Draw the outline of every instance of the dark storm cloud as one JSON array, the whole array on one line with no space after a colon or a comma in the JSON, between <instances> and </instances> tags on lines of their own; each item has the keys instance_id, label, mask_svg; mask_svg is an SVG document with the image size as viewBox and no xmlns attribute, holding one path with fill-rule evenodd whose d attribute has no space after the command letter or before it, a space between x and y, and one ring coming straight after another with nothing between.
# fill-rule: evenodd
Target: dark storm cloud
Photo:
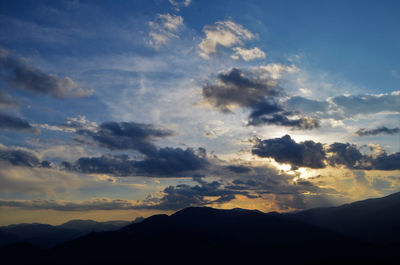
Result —
<instances>
[{"instance_id":1,"label":"dark storm cloud","mask_svg":"<svg viewBox=\"0 0 400 265\"><path fill-rule=\"evenodd\" d=\"M18 130L33 131L31 132L37 131L29 122L23 119L9 115L4 113L0 113L0 129L13 130Z\"/></svg>"},{"instance_id":2,"label":"dark storm cloud","mask_svg":"<svg viewBox=\"0 0 400 265\"><path fill-rule=\"evenodd\" d=\"M252 153L261 157L269 157L274 158L277 162L284 163L288 163L295 167L300 167L323 168L325 167L324 161L325 157L325 152L323 148L322 144L311 141L307 141L299 143L297 143L288 135L286 135L281 138L270 139L261 141L262 140L258 140L253 147Z\"/></svg>"},{"instance_id":3,"label":"dark storm cloud","mask_svg":"<svg viewBox=\"0 0 400 265\"><path fill-rule=\"evenodd\" d=\"M205 100L222 111L227 112L231 111L229 107L233 105L244 107L251 107L254 105L263 101L265 97L270 96L274 97L279 95L282 93L282 89L277 85L276 81L272 79L264 80L252 75L237 68L233 68L227 72L219 73L216 80L213 84L208 84L203 87L203 96Z\"/></svg>"},{"instance_id":4,"label":"dark storm cloud","mask_svg":"<svg viewBox=\"0 0 400 265\"><path fill-rule=\"evenodd\" d=\"M50 162L46 161L40 161L35 154L23 150L3 149L4 150L0 150L0 161L8 162L9 163L15 166L34 167L42 167L47 168L51 167Z\"/></svg>"},{"instance_id":5,"label":"dark storm cloud","mask_svg":"<svg viewBox=\"0 0 400 265\"><path fill-rule=\"evenodd\" d=\"M152 142L157 138L163 138L168 136L175 135L172 131L156 127L150 124L144 124L132 122L105 122L98 127L96 131L88 130L78 130L78 134L91 137L98 144L111 150L126 150L130 149L135 150L147 155L152 155L152 153L157 153L157 149Z\"/></svg>"},{"instance_id":6,"label":"dark storm cloud","mask_svg":"<svg viewBox=\"0 0 400 265\"><path fill-rule=\"evenodd\" d=\"M308 117L303 117L299 111L285 111L284 107L277 102L277 97L283 96L283 90L278 84L277 80L270 77L266 78L262 78L252 73L235 68L233 68L227 72L219 73L216 80L213 84L208 84L203 87L203 98L209 103L223 112L231 112L231 107L239 106L247 108L251 110L248 120L248 125L254 126L267 125L275 125L307 130L318 128L319 124L318 120Z\"/></svg>"},{"instance_id":7,"label":"dark storm cloud","mask_svg":"<svg viewBox=\"0 0 400 265\"><path fill-rule=\"evenodd\" d=\"M11 54L7 51L3 49L0 49L0 75L2 79L6 80L10 88L16 88L25 90L40 94L47 94L59 98L65 97L69 95L76 96L85 96L90 94L90 91L86 91L77 87L77 85L71 78L67 77L63 79L54 74L48 74L43 72L39 69L33 67L27 64L26 61Z\"/></svg>"},{"instance_id":8,"label":"dark storm cloud","mask_svg":"<svg viewBox=\"0 0 400 265\"><path fill-rule=\"evenodd\" d=\"M380 134L385 134L392 135L400 132L400 129L398 128L393 128L391 129L384 126L382 126L374 129L370 129L362 128L355 132L357 133L354 133L358 136L374 136Z\"/></svg>"},{"instance_id":9,"label":"dark storm cloud","mask_svg":"<svg viewBox=\"0 0 400 265\"><path fill-rule=\"evenodd\" d=\"M82 157L72 164L64 161L61 166L63 169L76 171L84 173L89 173L110 174L118 176L127 176L142 175L152 177L187 177L191 172L205 168L209 164L202 149L196 151L190 148L185 149L177 148L168 148L162 148L141 160L130 159L127 155L94 157Z\"/></svg>"}]
</instances>

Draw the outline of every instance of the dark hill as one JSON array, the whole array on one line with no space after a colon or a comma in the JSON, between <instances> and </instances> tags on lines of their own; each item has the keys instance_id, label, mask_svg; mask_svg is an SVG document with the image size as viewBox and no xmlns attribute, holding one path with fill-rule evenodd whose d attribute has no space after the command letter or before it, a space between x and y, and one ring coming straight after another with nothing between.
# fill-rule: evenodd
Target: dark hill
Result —
<instances>
[{"instance_id":1,"label":"dark hill","mask_svg":"<svg viewBox=\"0 0 400 265\"><path fill-rule=\"evenodd\" d=\"M395 193L385 197L365 200L343 205L338 207L318 208L312 209L293 214L287 214L295 220L315 225L319 227L326 228L351 236L376 243L383 243L385 244L392 243L400 244L400 193Z\"/></svg>"}]
</instances>

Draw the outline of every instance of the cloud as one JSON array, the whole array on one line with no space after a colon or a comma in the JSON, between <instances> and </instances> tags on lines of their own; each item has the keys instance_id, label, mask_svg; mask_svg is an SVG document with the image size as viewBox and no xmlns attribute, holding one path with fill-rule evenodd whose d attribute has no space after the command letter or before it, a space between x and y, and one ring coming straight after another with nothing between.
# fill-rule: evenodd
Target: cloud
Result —
<instances>
[{"instance_id":1,"label":"cloud","mask_svg":"<svg viewBox=\"0 0 400 265\"><path fill-rule=\"evenodd\" d=\"M0 130L9 130L28 131L38 133L39 131L38 129L33 127L29 122L23 119L9 115L4 113L0 113Z\"/></svg>"},{"instance_id":2,"label":"cloud","mask_svg":"<svg viewBox=\"0 0 400 265\"><path fill-rule=\"evenodd\" d=\"M0 161L2 161L7 162L15 166L34 167L42 167L47 168L51 167L50 162L46 161L40 161L39 159L34 153L23 150L13 149L5 148L7 149L0 149Z\"/></svg>"},{"instance_id":3,"label":"cloud","mask_svg":"<svg viewBox=\"0 0 400 265\"><path fill-rule=\"evenodd\" d=\"M355 132L355 135L360 136L372 136L380 134L385 134L392 135L400 132L400 130L397 126L397 128L393 128L391 129L384 126L382 126L374 129L370 129L362 128Z\"/></svg>"},{"instance_id":4,"label":"cloud","mask_svg":"<svg viewBox=\"0 0 400 265\"><path fill-rule=\"evenodd\" d=\"M154 140L170 136L175 135L175 132L149 124L145 124L132 122L104 122L94 129L84 129L75 131L78 135L91 138L97 144L110 150L132 150L139 151L143 156L131 160L128 155L110 155L98 157L83 157L79 159L72 164L68 162L63 162L62 167L67 170L73 170L84 173L97 173L112 174L118 176L135 176L139 175L155 177L159 176L170 177L176 176L181 177L189 172L198 170L204 168L208 163L206 156L206 150L202 148L195 150L191 148L184 149L167 147L159 148L154 144ZM79 122L76 126L82 126Z\"/></svg>"},{"instance_id":5,"label":"cloud","mask_svg":"<svg viewBox=\"0 0 400 265\"><path fill-rule=\"evenodd\" d=\"M350 117L354 116L358 114L374 114L385 111L389 111L393 112L398 113L400 112L400 91L395 91L390 94L370 95L363 95L341 96L335 97L330 100L339 107L342 111L345 117Z\"/></svg>"},{"instance_id":6,"label":"cloud","mask_svg":"<svg viewBox=\"0 0 400 265\"><path fill-rule=\"evenodd\" d=\"M278 85L277 81L271 78L263 79L256 75L254 75L250 72L246 72L237 68L233 68L225 72L219 73L214 83L212 84L207 84L203 86L203 98L210 104L224 112L231 112L231 109L238 106L241 107L251 107L254 105L264 101L265 97L274 97L283 93L283 90Z\"/></svg>"},{"instance_id":7,"label":"cloud","mask_svg":"<svg viewBox=\"0 0 400 265\"><path fill-rule=\"evenodd\" d=\"M78 117L71 117L67 118L65 122L61 124L57 125L53 125L43 124L37 125L41 128L54 131L73 132L77 132L81 130L95 131L98 127L97 123L96 122L92 122L86 119L86 117L82 115L78 115Z\"/></svg>"},{"instance_id":8,"label":"cloud","mask_svg":"<svg viewBox=\"0 0 400 265\"><path fill-rule=\"evenodd\" d=\"M312 141L307 141L296 143L288 134L280 138L261 140L257 138L253 141L252 153L260 157L269 157L280 163L288 163L293 167L324 168L328 164L334 167L343 165L350 169L371 170L396 170L400 169L400 152L389 154L382 150L377 154L363 154L356 145L348 143L334 143L329 145L325 145Z\"/></svg>"},{"instance_id":9,"label":"cloud","mask_svg":"<svg viewBox=\"0 0 400 265\"><path fill-rule=\"evenodd\" d=\"M226 170L227 169L232 172L239 174L247 173L251 172L252 169L249 167L241 165L228 165L230 166L226 166Z\"/></svg>"},{"instance_id":10,"label":"cloud","mask_svg":"<svg viewBox=\"0 0 400 265\"><path fill-rule=\"evenodd\" d=\"M333 153L333 154L329 159L329 163L332 165L344 165L348 167L349 168L354 168L359 166L355 164L359 164L361 160L362 161L364 157L358 149L356 145L347 143L335 143L330 145L327 151Z\"/></svg>"},{"instance_id":11,"label":"cloud","mask_svg":"<svg viewBox=\"0 0 400 265\"><path fill-rule=\"evenodd\" d=\"M182 1L178 0L169 0L169 2L177 8L182 7L186 7L190 5L191 4L191 0L182 0L184 1L180 0Z\"/></svg>"},{"instance_id":12,"label":"cloud","mask_svg":"<svg viewBox=\"0 0 400 265\"><path fill-rule=\"evenodd\" d=\"M19 102L4 92L0 90L0 109L5 108L7 108L17 106L19 105Z\"/></svg>"},{"instance_id":13,"label":"cloud","mask_svg":"<svg viewBox=\"0 0 400 265\"><path fill-rule=\"evenodd\" d=\"M107 210L130 210L135 209L136 201L121 199L99 198L95 198L88 201L74 201L52 200L39 199L35 200L0 200L0 207L9 207L20 208L30 210L44 210L67 211L84 211Z\"/></svg>"},{"instance_id":14,"label":"cloud","mask_svg":"<svg viewBox=\"0 0 400 265\"><path fill-rule=\"evenodd\" d=\"M230 20L224 21L219 21L214 24L216 25L208 25L203 28L203 32L205 33L205 37L201 41L199 44L199 55L207 60L211 54L217 53L219 47L224 47L229 48L235 45L242 45L244 40L250 40L256 37L255 35L241 25L237 24Z\"/></svg>"},{"instance_id":15,"label":"cloud","mask_svg":"<svg viewBox=\"0 0 400 265\"><path fill-rule=\"evenodd\" d=\"M298 129L309 130L319 128L320 124L318 120L313 118L308 117L292 118L288 118L291 116L297 114L290 112L281 112L266 116L264 114L257 116L253 113L251 113L248 125L256 126L265 125L263 124L276 125L290 127L293 129Z\"/></svg>"},{"instance_id":16,"label":"cloud","mask_svg":"<svg viewBox=\"0 0 400 265\"><path fill-rule=\"evenodd\" d=\"M283 103L287 109L291 110L293 109L297 109L305 113L313 113L320 117L333 118L339 120L349 118L353 118L359 115L375 115L384 112L400 113L400 91L396 91L389 94L369 95L368 94L362 95L349 95L332 97L322 101L310 99L298 96L292 97Z\"/></svg>"},{"instance_id":17,"label":"cloud","mask_svg":"<svg viewBox=\"0 0 400 265\"><path fill-rule=\"evenodd\" d=\"M184 184L182 184L175 186L169 186L163 190L163 196L148 203L144 202L143 205L137 208L149 209L172 210L179 210L191 206L202 206L214 204L220 204L228 202L235 199L235 195L243 195L249 198L255 198L246 191L242 191L225 189L221 183L217 181L207 182L199 178L193 178L199 185L192 186Z\"/></svg>"},{"instance_id":18,"label":"cloud","mask_svg":"<svg viewBox=\"0 0 400 265\"><path fill-rule=\"evenodd\" d=\"M32 194L41 196L46 195L57 195L62 192L70 191L78 188L82 186L84 182L80 177L69 172L64 172L54 168L49 168L48 165L44 166L36 160L28 160L28 158L15 158L6 157L9 161L0 160L0 190L1 194ZM24 162L20 161L24 159Z\"/></svg>"},{"instance_id":19,"label":"cloud","mask_svg":"<svg viewBox=\"0 0 400 265\"><path fill-rule=\"evenodd\" d=\"M274 158L274 160L280 163L287 163L291 164L294 168L301 167L320 168L324 168L325 152L323 148L322 144L313 142L314 141L308 141L297 143L288 135L286 135L281 138L270 139L261 141L262 140L257 139L253 147L252 152L254 154L261 157L269 157Z\"/></svg>"},{"instance_id":20,"label":"cloud","mask_svg":"<svg viewBox=\"0 0 400 265\"><path fill-rule=\"evenodd\" d=\"M177 33L182 29L183 25L183 18L180 16L168 14L158 14L156 20L149 22L150 30L149 35L150 39L149 44L155 48L158 49L163 45L167 43L173 38L178 38Z\"/></svg>"},{"instance_id":21,"label":"cloud","mask_svg":"<svg viewBox=\"0 0 400 265\"><path fill-rule=\"evenodd\" d=\"M77 97L90 95L93 91L91 90L86 90L78 87L78 84L73 81L70 77L60 78L54 74L48 74L27 64L25 59L14 56L4 49L0 49L0 76L6 80L10 88L16 88L26 90L34 93L41 94L50 95L57 98L63 98L69 96Z\"/></svg>"},{"instance_id":22,"label":"cloud","mask_svg":"<svg viewBox=\"0 0 400 265\"><path fill-rule=\"evenodd\" d=\"M328 152L333 153L333 155L327 158L329 163L334 166L339 165L344 165L351 169L378 170L400 170L400 152L394 153L389 155L384 151L377 155L366 155L362 154L357 146L353 144L345 143L334 143L329 146Z\"/></svg>"},{"instance_id":23,"label":"cloud","mask_svg":"<svg viewBox=\"0 0 400 265\"><path fill-rule=\"evenodd\" d=\"M77 133L83 136L87 136L93 139L98 144L103 147L113 150L130 150L128 149L136 150L144 154L151 155L151 153L157 153L157 149L152 142L157 138L164 138L175 134L173 131L157 127L153 125L131 122L104 122L94 130L86 129L78 130Z\"/></svg>"},{"instance_id":24,"label":"cloud","mask_svg":"<svg viewBox=\"0 0 400 265\"><path fill-rule=\"evenodd\" d=\"M266 58L266 54L260 49L257 47L255 47L251 49L247 49L239 47L235 47L232 49L236 52L230 57L233 59L238 59L241 57L244 61L248 61L256 59L261 59Z\"/></svg>"},{"instance_id":25,"label":"cloud","mask_svg":"<svg viewBox=\"0 0 400 265\"><path fill-rule=\"evenodd\" d=\"M131 159L126 155L113 155L98 157L84 157L80 158L72 164L65 162L61 166L67 170L72 170L84 173L88 173L111 174L117 176L138 176L161 177L188 177L196 171L205 168L208 164L204 148L196 151L190 148L184 149L167 147L159 149L154 153L152 153L141 160Z\"/></svg>"},{"instance_id":26,"label":"cloud","mask_svg":"<svg viewBox=\"0 0 400 265\"><path fill-rule=\"evenodd\" d=\"M257 126L268 124L269 125L274 125L290 127L294 129L313 129L319 127L319 122L314 118L306 117L299 112L291 111L285 111L283 105L279 104L277 98L284 95L283 89L278 84L278 80L272 77L279 76L281 71L291 71L291 68L286 68L279 65L272 65L261 68L259 67L249 71L244 71L234 67L226 72L219 73L214 83L209 83L204 85L202 90L203 98L206 102L223 112L232 112L233 108L238 107L244 107L251 110L248 120L248 125Z\"/></svg>"}]
</instances>

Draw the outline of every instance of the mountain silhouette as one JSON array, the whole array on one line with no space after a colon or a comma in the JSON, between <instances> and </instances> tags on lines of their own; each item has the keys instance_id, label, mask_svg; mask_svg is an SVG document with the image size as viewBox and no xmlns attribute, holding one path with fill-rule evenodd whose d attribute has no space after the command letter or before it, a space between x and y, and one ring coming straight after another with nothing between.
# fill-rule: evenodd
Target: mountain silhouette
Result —
<instances>
[{"instance_id":1,"label":"mountain silhouette","mask_svg":"<svg viewBox=\"0 0 400 265\"><path fill-rule=\"evenodd\" d=\"M376 243L383 243L400 244L400 192L385 197L365 200L343 205L337 207L317 208L287 215L296 220L315 225L319 227L326 228L351 236L361 239Z\"/></svg>"},{"instance_id":2,"label":"mountain silhouette","mask_svg":"<svg viewBox=\"0 0 400 265\"><path fill-rule=\"evenodd\" d=\"M395 239L397 231L393 231L393 237L388 237L390 231L396 228L395 224L400 212L400 192L383 198L366 200L336 207L313 209L293 214L264 213L254 210L235 209L225 210L203 207L189 207L170 215L154 215L138 223L129 224L117 231L96 232L68 241L46 250L35 249L28 245L19 244L9 246L0 250L0 254L10 261L6 264L354 264L397 264L400 259L400 245ZM28 256L19 256L15 253L28 252Z\"/></svg>"},{"instance_id":3,"label":"mountain silhouette","mask_svg":"<svg viewBox=\"0 0 400 265\"><path fill-rule=\"evenodd\" d=\"M72 220L70 221L58 226L51 226L53 225L35 223L31 224L18 224L0 227L0 246L5 246L14 243L20 243L25 242L43 248L50 248L63 242L77 238L92 232L113 231L118 230L122 227L132 223L127 221L118 221L98 222L90 220Z\"/></svg>"}]
</instances>

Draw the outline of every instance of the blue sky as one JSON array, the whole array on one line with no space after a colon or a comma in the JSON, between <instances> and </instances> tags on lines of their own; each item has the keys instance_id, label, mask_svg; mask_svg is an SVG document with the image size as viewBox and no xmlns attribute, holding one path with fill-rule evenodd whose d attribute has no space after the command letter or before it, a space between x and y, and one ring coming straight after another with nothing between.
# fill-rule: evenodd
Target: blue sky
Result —
<instances>
[{"instance_id":1,"label":"blue sky","mask_svg":"<svg viewBox=\"0 0 400 265\"><path fill-rule=\"evenodd\" d=\"M388 194L399 190L400 180L399 166L400 46L398 1L176 1L1 1L0 6L0 158L2 165L0 172L0 216L13 211L15 217L7 217L3 223L39 221L57 223L79 216L83 212L95 219L128 219L157 212L169 212L191 205L204 205L223 208L238 207L284 211L336 204L363 198Z\"/></svg>"}]
</instances>

